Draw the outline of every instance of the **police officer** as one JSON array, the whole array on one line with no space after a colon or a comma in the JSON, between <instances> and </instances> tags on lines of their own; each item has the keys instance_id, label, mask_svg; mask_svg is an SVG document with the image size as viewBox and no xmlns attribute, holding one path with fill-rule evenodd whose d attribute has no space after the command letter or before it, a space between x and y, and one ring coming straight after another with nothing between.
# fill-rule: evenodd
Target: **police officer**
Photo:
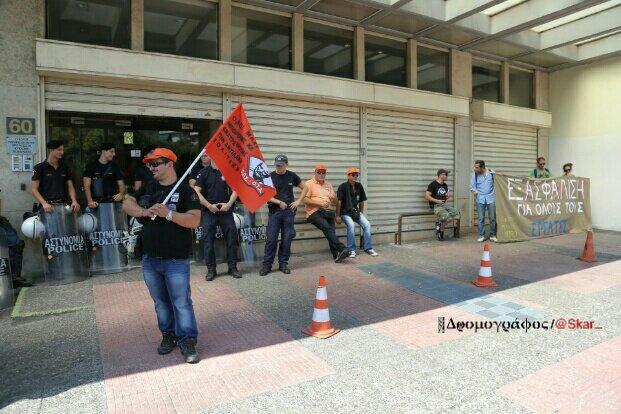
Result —
<instances>
[{"instance_id":1,"label":"police officer","mask_svg":"<svg viewBox=\"0 0 621 414\"><path fill-rule=\"evenodd\" d=\"M208 154L205 152L201 155L200 162L201 163L197 163L192 169L189 175L189 184L191 188L194 188L199 173L200 173L206 168L211 168L211 160Z\"/></svg>"},{"instance_id":2,"label":"police officer","mask_svg":"<svg viewBox=\"0 0 621 414\"><path fill-rule=\"evenodd\" d=\"M154 303L159 327L163 337L157 352L162 355L172 352L175 346L179 346L187 363L198 363L198 354L195 348L198 331L190 291L190 267L189 256L191 248L191 229L197 227L200 221L200 206L196 195L186 183L181 183L171 196L167 204L163 205L164 198L171 192L178 180L174 167L177 157L170 149L158 148L142 161L147 164L153 173L154 181L140 188L133 197L128 197L123 204L123 209L127 214L140 219L143 223L142 236L143 251L142 266L144 279Z\"/></svg>"},{"instance_id":3,"label":"police officer","mask_svg":"<svg viewBox=\"0 0 621 414\"><path fill-rule=\"evenodd\" d=\"M232 190L226 182L216 163L212 159L210 168L205 168L198 174L194 188L199 198L200 202L204 207L202 219L202 225L205 236L205 259L208 270L205 279L210 282L217 276L214 245L215 241L216 227L220 225L226 241L227 249L228 274L236 278L241 278L242 274L237 268L237 230L233 216L233 205L237 197L236 192Z\"/></svg>"},{"instance_id":4,"label":"police officer","mask_svg":"<svg viewBox=\"0 0 621 414\"><path fill-rule=\"evenodd\" d=\"M125 193L125 186L122 173L118 165L112 161L116 155L113 143L103 143L100 147L99 156L98 160L88 163L85 168L83 175L83 180L84 190L87 202L89 208L96 208L100 202L121 202Z\"/></svg>"},{"instance_id":5,"label":"police officer","mask_svg":"<svg viewBox=\"0 0 621 414\"><path fill-rule=\"evenodd\" d=\"M76 193L71 176L71 170L62 160L64 153L64 146L62 141L58 140L53 140L48 142L47 147L48 152L47 159L34 167L31 190L34 197L46 213L53 213L53 204L67 204L70 199L71 204L71 209L74 213L79 211L80 207L77 201Z\"/></svg>"},{"instance_id":6,"label":"police officer","mask_svg":"<svg viewBox=\"0 0 621 414\"><path fill-rule=\"evenodd\" d=\"M143 164L138 166L134 172L134 183L133 185L134 191L138 191L142 185L145 185L149 182L153 181L153 175L148 166ZM143 150L145 157L149 157L154 150L158 146L152 145L148 145Z\"/></svg>"},{"instance_id":7,"label":"police officer","mask_svg":"<svg viewBox=\"0 0 621 414\"><path fill-rule=\"evenodd\" d=\"M277 246L279 235L281 240L278 250L278 256L279 270L285 274L291 274L288 263L290 257L291 245L294 235L294 221L297 208L302 200L294 200L293 187L304 189L300 176L291 171L287 170L288 164L288 160L287 156L283 154L278 154L275 159L275 163L276 171L272 172L270 176L277 192L274 198L269 200L269 214L267 228L267 238L264 251L264 259L258 275L265 276L271 271L272 264L276 254Z\"/></svg>"}]
</instances>

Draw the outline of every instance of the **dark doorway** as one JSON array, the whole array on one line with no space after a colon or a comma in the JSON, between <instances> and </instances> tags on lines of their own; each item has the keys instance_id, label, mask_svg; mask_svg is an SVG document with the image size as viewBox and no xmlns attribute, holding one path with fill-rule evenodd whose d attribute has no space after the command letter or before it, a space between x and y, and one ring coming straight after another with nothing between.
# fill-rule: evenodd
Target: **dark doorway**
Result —
<instances>
[{"instance_id":1,"label":"dark doorway","mask_svg":"<svg viewBox=\"0 0 621 414\"><path fill-rule=\"evenodd\" d=\"M205 145L221 123L219 120L202 120L175 118L165 118L62 112L47 112L48 128L47 140L58 139L65 143L65 162L70 166L80 202L85 202L82 186L82 175L86 164L98 157L97 150L102 142L113 142L116 147L116 162L123 172L128 189L132 191L134 171L140 164L144 148L149 145L156 145L172 149L178 157L177 171L180 176L197 155L199 150Z\"/></svg>"}]
</instances>

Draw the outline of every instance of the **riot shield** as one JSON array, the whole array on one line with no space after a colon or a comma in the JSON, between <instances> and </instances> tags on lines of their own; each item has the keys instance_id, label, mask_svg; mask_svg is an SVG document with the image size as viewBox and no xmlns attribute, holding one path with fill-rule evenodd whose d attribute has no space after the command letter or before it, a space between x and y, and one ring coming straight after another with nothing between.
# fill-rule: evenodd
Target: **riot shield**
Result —
<instances>
[{"instance_id":1,"label":"riot shield","mask_svg":"<svg viewBox=\"0 0 621 414\"><path fill-rule=\"evenodd\" d=\"M45 228L45 232L42 241L43 265L45 280L51 284L64 284L83 280L89 277L86 249L86 239L83 232L78 229L76 215L72 213L69 206L55 205L52 213L46 213L42 208L40 212L41 221Z\"/></svg>"},{"instance_id":2,"label":"riot shield","mask_svg":"<svg viewBox=\"0 0 621 414\"><path fill-rule=\"evenodd\" d=\"M130 240L127 216L123 211L121 203L99 203L97 207L92 209L87 209L83 215L78 218L79 228L85 232L89 250L90 274L107 274L118 273L128 269L128 248Z\"/></svg>"},{"instance_id":3,"label":"riot shield","mask_svg":"<svg viewBox=\"0 0 621 414\"><path fill-rule=\"evenodd\" d=\"M10 257L8 243L4 230L0 228L0 310L12 307L14 302L14 298L12 282L12 274L10 266Z\"/></svg>"},{"instance_id":4,"label":"riot shield","mask_svg":"<svg viewBox=\"0 0 621 414\"><path fill-rule=\"evenodd\" d=\"M246 207L241 203L237 203L235 207L235 220L238 230L240 250L244 270L250 271L254 271L260 268L262 263L267 235L268 209L266 205L262 207L254 213L250 213Z\"/></svg>"},{"instance_id":5,"label":"riot shield","mask_svg":"<svg viewBox=\"0 0 621 414\"><path fill-rule=\"evenodd\" d=\"M205 262L205 245L204 241L207 234L203 230L203 217L201 217L201 225L192 231L193 241L193 246L192 250L193 258L196 262ZM216 226L215 242L214 247L216 260L216 264L227 263L227 250L223 232L220 226ZM238 250L238 259L241 260L241 256Z\"/></svg>"}]
</instances>

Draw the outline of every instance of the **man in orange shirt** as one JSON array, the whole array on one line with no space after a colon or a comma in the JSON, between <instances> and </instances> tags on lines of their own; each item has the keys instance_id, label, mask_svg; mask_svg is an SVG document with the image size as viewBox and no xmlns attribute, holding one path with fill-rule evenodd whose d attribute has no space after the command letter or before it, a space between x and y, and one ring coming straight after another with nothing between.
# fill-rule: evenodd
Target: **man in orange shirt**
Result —
<instances>
[{"instance_id":1,"label":"man in orange shirt","mask_svg":"<svg viewBox=\"0 0 621 414\"><path fill-rule=\"evenodd\" d=\"M337 198L333 187L331 183L325 179L327 172L326 166L322 164L315 165L315 176L306 182L301 198L305 205L306 210L307 222L311 223L323 232L328 241L331 252L336 263L342 262L349 254L344 244L340 242L335 232L335 220L336 222L335 207Z\"/></svg>"}]
</instances>

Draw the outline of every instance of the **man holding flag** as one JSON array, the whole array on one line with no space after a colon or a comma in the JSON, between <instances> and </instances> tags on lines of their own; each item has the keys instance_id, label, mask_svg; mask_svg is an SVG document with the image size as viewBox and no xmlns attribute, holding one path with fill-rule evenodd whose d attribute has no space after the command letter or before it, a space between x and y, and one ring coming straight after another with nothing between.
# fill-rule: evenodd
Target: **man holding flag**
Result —
<instances>
[{"instance_id":1,"label":"man holding flag","mask_svg":"<svg viewBox=\"0 0 621 414\"><path fill-rule=\"evenodd\" d=\"M198 331L190 291L190 267L189 256L191 249L191 229L198 226L200 219L200 208L197 197L186 183L181 183L176 174L174 165L178 158L173 151L165 148L157 148L142 160L153 173L154 180L143 186L131 197L126 198L123 204L123 209L128 215L139 218L143 225L142 232L143 253L142 266L144 279L154 303L159 327L163 337L157 352L162 355L170 353L178 345L187 363L198 363L198 354L195 348Z\"/></svg>"}]
</instances>

